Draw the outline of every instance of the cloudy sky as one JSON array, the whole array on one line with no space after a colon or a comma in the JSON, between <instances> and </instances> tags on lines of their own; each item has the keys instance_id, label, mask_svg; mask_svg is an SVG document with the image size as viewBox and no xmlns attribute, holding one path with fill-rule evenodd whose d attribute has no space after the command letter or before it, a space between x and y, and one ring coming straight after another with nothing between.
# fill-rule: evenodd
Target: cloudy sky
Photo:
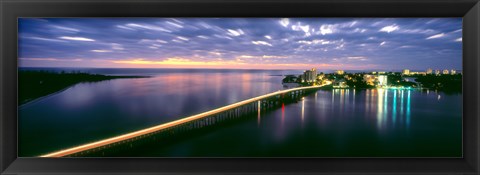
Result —
<instances>
[{"instance_id":1,"label":"cloudy sky","mask_svg":"<svg viewBox=\"0 0 480 175\"><path fill-rule=\"evenodd\" d=\"M435 69L461 69L462 59L462 18L457 18L20 18L19 23L19 66L24 67L107 67L130 68L229 68L252 69L305 69L313 67L331 70L339 69L352 70L400 70L406 68L414 70Z\"/></svg>"}]
</instances>

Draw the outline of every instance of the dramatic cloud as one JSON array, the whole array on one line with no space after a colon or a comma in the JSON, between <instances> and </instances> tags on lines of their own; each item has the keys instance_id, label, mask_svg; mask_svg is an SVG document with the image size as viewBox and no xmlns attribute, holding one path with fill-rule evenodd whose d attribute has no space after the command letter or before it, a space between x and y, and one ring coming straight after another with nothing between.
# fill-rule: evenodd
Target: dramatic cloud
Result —
<instances>
[{"instance_id":1,"label":"dramatic cloud","mask_svg":"<svg viewBox=\"0 0 480 175\"><path fill-rule=\"evenodd\" d=\"M462 69L462 18L44 18L20 18L18 22L19 63L21 67L73 67L77 66L88 67L101 67L200 68L283 69L304 69L314 67L319 69L396 70L407 68L412 70L437 69Z\"/></svg>"},{"instance_id":2,"label":"dramatic cloud","mask_svg":"<svg viewBox=\"0 0 480 175\"><path fill-rule=\"evenodd\" d=\"M264 45L271 46L273 45L265 41L252 41L253 44L258 45Z\"/></svg>"},{"instance_id":3,"label":"dramatic cloud","mask_svg":"<svg viewBox=\"0 0 480 175\"><path fill-rule=\"evenodd\" d=\"M322 35L331 34L335 31L334 30L333 25L322 25L320 28L320 32Z\"/></svg>"},{"instance_id":4,"label":"dramatic cloud","mask_svg":"<svg viewBox=\"0 0 480 175\"><path fill-rule=\"evenodd\" d=\"M443 37L446 35L444 33L440 33L440 34L433 35L426 38L427 40L430 39L434 39Z\"/></svg>"},{"instance_id":5,"label":"dramatic cloud","mask_svg":"<svg viewBox=\"0 0 480 175\"><path fill-rule=\"evenodd\" d=\"M227 31L229 32L226 34L233 36L239 36L244 34L244 32L240 29L236 30L228 29Z\"/></svg>"},{"instance_id":6,"label":"dramatic cloud","mask_svg":"<svg viewBox=\"0 0 480 175\"><path fill-rule=\"evenodd\" d=\"M96 40L88 38L80 37L73 37L67 36L63 36L58 38L67 40L80 41L94 41Z\"/></svg>"},{"instance_id":7,"label":"dramatic cloud","mask_svg":"<svg viewBox=\"0 0 480 175\"><path fill-rule=\"evenodd\" d=\"M391 26L386 26L380 29L379 31L381 32L385 32L389 33L395 31L399 29L399 26L395 25L389 25Z\"/></svg>"},{"instance_id":8,"label":"dramatic cloud","mask_svg":"<svg viewBox=\"0 0 480 175\"><path fill-rule=\"evenodd\" d=\"M289 24L289 19L288 18L284 18L280 20L280 23L283 27L287 27Z\"/></svg>"},{"instance_id":9,"label":"dramatic cloud","mask_svg":"<svg viewBox=\"0 0 480 175\"><path fill-rule=\"evenodd\" d=\"M103 53L108 52L112 52L109 50L90 50L93 52Z\"/></svg>"}]
</instances>

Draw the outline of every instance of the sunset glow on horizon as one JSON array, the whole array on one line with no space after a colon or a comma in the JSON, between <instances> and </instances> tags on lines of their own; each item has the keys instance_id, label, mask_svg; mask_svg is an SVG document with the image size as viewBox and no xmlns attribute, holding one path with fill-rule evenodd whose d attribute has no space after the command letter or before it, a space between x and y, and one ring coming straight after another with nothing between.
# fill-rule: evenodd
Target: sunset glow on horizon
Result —
<instances>
[{"instance_id":1,"label":"sunset glow on horizon","mask_svg":"<svg viewBox=\"0 0 480 175\"><path fill-rule=\"evenodd\" d=\"M192 68L233 69L308 69L314 67L320 69L373 70L398 70L406 68L423 70L428 68L439 69L462 69L462 18L456 18L19 18L19 67L87 67L110 68Z\"/></svg>"}]
</instances>

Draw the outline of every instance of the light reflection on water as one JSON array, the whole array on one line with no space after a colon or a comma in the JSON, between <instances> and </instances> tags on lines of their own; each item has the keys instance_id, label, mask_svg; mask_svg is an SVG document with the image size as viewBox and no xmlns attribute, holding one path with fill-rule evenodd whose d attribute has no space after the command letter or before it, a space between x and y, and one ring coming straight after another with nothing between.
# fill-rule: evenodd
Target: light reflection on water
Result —
<instances>
[{"instance_id":1,"label":"light reflection on water","mask_svg":"<svg viewBox=\"0 0 480 175\"><path fill-rule=\"evenodd\" d=\"M428 94L414 90L397 90L375 89L363 90L341 89L333 90L320 90L296 103L286 105L282 104L279 109L268 113L261 113L255 121L252 127L248 121L213 132L200 137L187 140L168 148L148 150L138 154L146 156L185 156L184 151L191 149L195 150L186 156L202 156L217 155L229 157L246 156L288 156L299 157L306 156L322 157L351 156L364 156L368 157L385 156L413 157L418 156L461 156L461 96L455 95L448 95L449 100L437 101L436 94ZM406 112L402 112L400 109L406 108ZM212 146L216 144L222 145L222 147ZM235 140L228 140L234 135ZM245 143L250 146L242 147ZM207 145L201 143L212 143Z\"/></svg>"}]
</instances>

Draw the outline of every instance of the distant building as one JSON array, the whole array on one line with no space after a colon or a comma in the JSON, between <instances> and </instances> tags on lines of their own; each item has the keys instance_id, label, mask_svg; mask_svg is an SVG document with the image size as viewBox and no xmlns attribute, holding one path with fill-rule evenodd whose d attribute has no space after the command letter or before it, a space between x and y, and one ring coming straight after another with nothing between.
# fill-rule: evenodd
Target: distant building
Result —
<instances>
[{"instance_id":1,"label":"distant building","mask_svg":"<svg viewBox=\"0 0 480 175\"><path fill-rule=\"evenodd\" d=\"M364 74L363 80L365 81L367 85L371 85L371 86L375 85L375 82L377 77L374 75L370 75L366 74L365 76Z\"/></svg>"},{"instance_id":2,"label":"distant building","mask_svg":"<svg viewBox=\"0 0 480 175\"><path fill-rule=\"evenodd\" d=\"M350 87L346 84L345 80L342 79L342 80L335 81L333 85L334 88L346 88Z\"/></svg>"},{"instance_id":3,"label":"distant building","mask_svg":"<svg viewBox=\"0 0 480 175\"><path fill-rule=\"evenodd\" d=\"M449 74L449 70L448 69L444 69L446 70L443 70L443 74Z\"/></svg>"},{"instance_id":4,"label":"distant building","mask_svg":"<svg viewBox=\"0 0 480 175\"><path fill-rule=\"evenodd\" d=\"M337 70L335 73L339 75L343 75L344 73L344 71L342 70Z\"/></svg>"},{"instance_id":5,"label":"distant building","mask_svg":"<svg viewBox=\"0 0 480 175\"><path fill-rule=\"evenodd\" d=\"M303 75L305 82L315 82L317 78L317 72L315 68L310 69L312 70L306 70Z\"/></svg>"},{"instance_id":6,"label":"distant building","mask_svg":"<svg viewBox=\"0 0 480 175\"><path fill-rule=\"evenodd\" d=\"M457 74L456 73L456 70L452 69L450 73L453 75Z\"/></svg>"},{"instance_id":7,"label":"distant building","mask_svg":"<svg viewBox=\"0 0 480 175\"><path fill-rule=\"evenodd\" d=\"M402 72L403 75L409 75L410 74L410 70L408 69L404 69Z\"/></svg>"},{"instance_id":8,"label":"distant building","mask_svg":"<svg viewBox=\"0 0 480 175\"><path fill-rule=\"evenodd\" d=\"M433 72L431 68L428 68L426 72L426 74L432 74Z\"/></svg>"},{"instance_id":9,"label":"distant building","mask_svg":"<svg viewBox=\"0 0 480 175\"><path fill-rule=\"evenodd\" d=\"M410 72L410 75L426 75L426 72Z\"/></svg>"},{"instance_id":10,"label":"distant building","mask_svg":"<svg viewBox=\"0 0 480 175\"><path fill-rule=\"evenodd\" d=\"M387 86L387 77L389 76L385 75L379 75L378 78L378 83L379 81L378 85L381 86Z\"/></svg>"},{"instance_id":11,"label":"distant building","mask_svg":"<svg viewBox=\"0 0 480 175\"><path fill-rule=\"evenodd\" d=\"M435 74L438 75L440 75L440 70L435 70Z\"/></svg>"}]
</instances>

